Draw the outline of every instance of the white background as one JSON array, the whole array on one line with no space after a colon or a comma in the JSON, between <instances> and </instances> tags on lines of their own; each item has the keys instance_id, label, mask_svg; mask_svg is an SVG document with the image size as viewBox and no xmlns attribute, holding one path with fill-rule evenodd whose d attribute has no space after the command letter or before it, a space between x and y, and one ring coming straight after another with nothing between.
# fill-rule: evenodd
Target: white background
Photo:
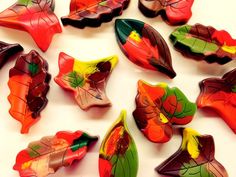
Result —
<instances>
[{"instance_id":1,"label":"white background","mask_svg":"<svg viewBox=\"0 0 236 177\"><path fill-rule=\"evenodd\" d=\"M169 26L159 17L151 19L144 17L138 9L137 4L137 0L132 0L128 9L124 11L122 18L135 18L146 22L152 25L155 29L159 31L166 40L170 48L173 62L173 66L178 76L172 80L157 72L153 72L144 70L133 64L124 56L116 42L114 30L114 21L104 24L98 28L86 28L82 30L71 27L67 27L63 28L63 33L55 36L49 49L45 54L39 50L29 34L16 30L0 27L0 40L10 43L20 43L25 49L26 54L32 49L36 49L49 63L49 70L53 78L58 74L58 54L62 51L76 58L89 61L89 60L101 58L116 54L119 56L119 61L110 78L107 87L107 94L114 106L107 108L93 108L86 112L82 111L77 105L70 93L63 91L52 79L51 88L48 97L49 101L48 106L41 112L41 120L30 129L30 133L26 135L20 135L20 124L9 115L8 111L10 107L7 97L9 94L9 89L7 85L9 69L14 66L14 61L8 62L0 71L0 171L1 177L17 177L18 173L12 170L17 153L27 147L28 143L32 141L37 140L44 136L53 135L58 131L63 130L84 130L93 135L99 135L101 139L80 163L76 163L72 167L62 168L55 174L50 177L94 177L99 176L98 169L98 153L100 144L106 132L119 115L121 109L127 109L128 113L128 125L138 147L139 159L139 168L138 177L157 177L158 175L153 169L171 155L179 148L181 141L180 136L174 136L167 144L154 144L145 139L141 133L137 128L133 118L132 113L135 107L134 100L137 92L136 85L138 80L142 79L154 84L158 82L166 82L173 86L179 87L191 101L195 101L199 93L198 82L209 77L220 77L235 67L234 61L222 66L215 64L210 65L203 62L197 62L193 60L185 58L179 53L174 50L168 38L169 34L173 31L174 27ZM213 112L203 112L199 109L194 119L188 126L194 128L203 134L210 134L214 136L216 149L216 159L220 161L226 168L230 177L236 177L236 172L235 163L236 137L227 125ZM198 22L207 25L211 25L218 29L225 29L236 38L236 21L235 14L236 0L195 0L193 7L193 15L188 24L194 24ZM69 11L69 0L57 0L55 12L58 17L67 15ZM15 0L0 0L0 11L5 9L15 2Z\"/></svg>"}]
</instances>

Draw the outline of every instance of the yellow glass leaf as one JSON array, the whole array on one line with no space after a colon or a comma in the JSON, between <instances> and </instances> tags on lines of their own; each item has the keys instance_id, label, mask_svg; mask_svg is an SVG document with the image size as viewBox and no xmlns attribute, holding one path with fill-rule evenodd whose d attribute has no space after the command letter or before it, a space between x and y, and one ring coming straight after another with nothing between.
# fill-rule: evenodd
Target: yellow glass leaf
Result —
<instances>
[{"instance_id":1,"label":"yellow glass leaf","mask_svg":"<svg viewBox=\"0 0 236 177\"><path fill-rule=\"evenodd\" d=\"M185 128L183 132L183 138L182 147L181 145L182 150L187 150L193 159L199 158L198 157L200 153L200 151L198 147L201 146L199 142L198 137L201 136L198 132L190 128Z\"/></svg>"},{"instance_id":2,"label":"yellow glass leaf","mask_svg":"<svg viewBox=\"0 0 236 177\"><path fill-rule=\"evenodd\" d=\"M21 167L22 170L24 170L30 167L32 163L32 161L28 161L28 162L23 163Z\"/></svg>"},{"instance_id":3,"label":"yellow glass leaf","mask_svg":"<svg viewBox=\"0 0 236 177\"><path fill-rule=\"evenodd\" d=\"M224 50L224 51L232 54L236 54L236 46L230 46L224 45L223 47L222 45L222 50Z\"/></svg>"},{"instance_id":4,"label":"yellow glass leaf","mask_svg":"<svg viewBox=\"0 0 236 177\"><path fill-rule=\"evenodd\" d=\"M97 68L96 65L101 62L105 62L109 61L112 65L111 68L113 69L116 65L118 61L118 57L116 56L113 56L105 58L97 60L96 60L89 62L85 62L77 60L74 61L73 71L74 71L83 75L89 75L94 73L97 72Z\"/></svg>"},{"instance_id":5,"label":"yellow glass leaf","mask_svg":"<svg viewBox=\"0 0 236 177\"><path fill-rule=\"evenodd\" d=\"M165 124L169 122L167 118L161 113L160 114L160 121Z\"/></svg>"},{"instance_id":6,"label":"yellow glass leaf","mask_svg":"<svg viewBox=\"0 0 236 177\"><path fill-rule=\"evenodd\" d=\"M139 34L135 31L132 31L130 35L129 34L129 38L130 38L139 43L139 41L140 43L142 39L141 39Z\"/></svg>"}]
</instances>

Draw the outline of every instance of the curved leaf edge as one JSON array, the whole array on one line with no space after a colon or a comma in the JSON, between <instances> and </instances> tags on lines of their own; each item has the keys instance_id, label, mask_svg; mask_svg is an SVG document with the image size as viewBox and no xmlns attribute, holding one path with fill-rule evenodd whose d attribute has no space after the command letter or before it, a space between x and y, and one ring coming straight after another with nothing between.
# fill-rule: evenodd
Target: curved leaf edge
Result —
<instances>
[{"instance_id":1,"label":"curved leaf edge","mask_svg":"<svg viewBox=\"0 0 236 177\"><path fill-rule=\"evenodd\" d=\"M36 112L32 112L32 118L34 118L34 121L33 121L29 124L26 125L21 122L22 120L15 117L13 112L15 112L12 106L13 102L11 98L11 94L12 90L10 86L11 77L8 82L8 88L9 86L10 93L7 98L10 104L9 114L13 117L12 118L20 122L21 126L21 134L25 134L29 133L29 129L41 119L41 115L40 114L43 109L47 106L48 102L48 98L46 97L45 96L44 101L45 101L41 108ZM42 59L44 60L45 68L42 68L42 72L45 72L46 76L45 81L44 81L48 87L47 87L46 91L47 95L50 89L50 85L49 84L51 80L52 75L48 72L48 63L43 57ZM16 61L21 57L28 56L26 55L31 55L33 53L39 53L34 50L32 50L27 54L23 54L18 57ZM16 68L15 67L15 65L11 68L12 69ZM9 70L9 71L10 72L12 70Z\"/></svg>"},{"instance_id":2,"label":"curved leaf edge","mask_svg":"<svg viewBox=\"0 0 236 177\"><path fill-rule=\"evenodd\" d=\"M8 44L9 50L8 48L7 53L2 56L3 60L0 64L0 70L6 62L11 58L13 57L16 58L22 51L23 53L24 48L19 44L10 44L3 42L1 43L7 46Z\"/></svg>"},{"instance_id":3,"label":"curved leaf edge","mask_svg":"<svg viewBox=\"0 0 236 177\"><path fill-rule=\"evenodd\" d=\"M111 21L112 21L113 18L119 16L123 13L123 10L126 10L128 8L130 1L131 0L129 0L125 2L123 8L116 9L112 9L112 10L111 14L105 14L107 13L100 14L98 19L86 18L88 17L82 18L82 20L71 19L70 16L70 15L62 17L61 18L62 23L65 27L66 26L70 25L77 28L84 29L86 27L94 27L92 28L100 27L102 23L107 23Z\"/></svg>"},{"instance_id":4,"label":"curved leaf edge","mask_svg":"<svg viewBox=\"0 0 236 177\"><path fill-rule=\"evenodd\" d=\"M203 60L209 64L216 63L223 65L233 60L230 57L226 56L222 57L218 57L217 54L211 54L207 56L202 55L204 54L199 54L195 53L191 47L186 46L182 44L178 41L177 37L172 34L174 32L172 32L169 37L169 38L173 44L176 50L182 54L184 56L191 59L191 58L198 61ZM189 25L185 25L181 27L187 26L185 27L192 27ZM194 24L197 25L201 25L198 23ZM205 26L208 27L212 27L210 26Z\"/></svg>"},{"instance_id":5,"label":"curved leaf edge","mask_svg":"<svg viewBox=\"0 0 236 177\"><path fill-rule=\"evenodd\" d=\"M188 16L185 18L178 21L179 22L169 21L169 20L167 16L166 12L164 8L158 11L154 11L149 9L143 5L141 1L139 0L138 7L140 11L141 11L143 15L149 18L153 18L158 16L160 15L163 20L169 25L173 26L177 26L186 24L188 22L192 15L192 11L190 8L190 12L189 10L190 13L189 16ZM191 7L192 7L194 0L191 5Z\"/></svg>"}]
</instances>

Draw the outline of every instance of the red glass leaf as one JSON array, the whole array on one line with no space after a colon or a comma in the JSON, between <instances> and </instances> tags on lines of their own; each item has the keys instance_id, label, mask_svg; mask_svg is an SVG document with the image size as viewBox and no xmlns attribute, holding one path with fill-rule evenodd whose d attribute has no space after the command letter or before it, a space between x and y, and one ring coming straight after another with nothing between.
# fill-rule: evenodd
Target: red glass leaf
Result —
<instances>
[{"instance_id":1,"label":"red glass leaf","mask_svg":"<svg viewBox=\"0 0 236 177\"><path fill-rule=\"evenodd\" d=\"M51 76L48 72L48 65L46 61L35 51L31 51L28 55L22 55L18 58L14 67L10 70L9 75L10 79L9 80L8 85L10 89L10 95L7 97L11 105L9 112L13 118L21 122L22 126L21 133L28 133L30 127L38 120L40 116L40 112L44 109L48 101L46 97L49 89L49 84Z\"/></svg>"},{"instance_id":2,"label":"red glass leaf","mask_svg":"<svg viewBox=\"0 0 236 177\"><path fill-rule=\"evenodd\" d=\"M124 9L128 7L130 0L85 0L87 1L81 0L71 0L70 7L70 13L68 16L64 17L61 18L63 25L71 25L75 27L82 28L86 27L84 26L96 27L100 26L102 22L107 22L111 21L113 17L121 15Z\"/></svg>"},{"instance_id":3,"label":"red glass leaf","mask_svg":"<svg viewBox=\"0 0 236 177\"><path fill-rule=\"evenodd\" d=\"M190 18L192 15L191 7L192 7L194 0L139 0L139 8L144 15L149 17L153 17L157 16L161 14L162 18L166 21L171 25L178 25L186 23Z\"/></svg>"},{"instance_id":4,"label":"red glass leaf","mask_svg":"<svg viewBox=\"0 0 236 177\"><path fill-rule=\"evenodd\" d=\"M228 177L227 171L225 169L214 157L215 153L215 149L214 140L212 136L208 135L200 135L197 131L187 128L183 130L182 136L183 136L182 144L178 151L175 153L155 169L159 174L164 175L179 177Z\"/></svg>"},{"instance_id":5,"label":"red glass leaf","mask_svg":"<svg viewBox=\"0 0 236 177\"><path fill-rule=\"evenodd\" d=\"M152 85L142 81L138 81L138 93L136 97L136 108L133 114L135 120L138 127L147 138L149 140L156 143L163 143L169 141L173 134L172 125L183 125L187 124L192 121L194 115L196 111L196 105L188 101L184 94L177 88L169 88L166 84Z\"/></svg>"},{"instance_id":6,"label":"red glass leaf","mask_svg":"<svg viewBox=\"0 0 236 177\"><path fill-rule=\"evenodd\" d=\"M173 69L171 55L168 47L165 41L159 33L152 27L144 22L132 19L117 19L115 25L115 31L118 43L122 50L131 61L137 65L146 69L152 70L156 70L162 72L167 75L171 78L173 78L177 75Z\"/></svg>"},{"instance_id":7,"label":"red glass leaf","mask_svg":"<svg viewBox=\"0 0 236 177\"><path fill-rule=\"evenodd\" d=\"M4 42L0 41L0 68L2 68L5 63L6 63L9 58L22 51L23 51L23 49L21 45L17 44L8 44Z\"/></svg>"},{"instance_id":8,"label":"red glass leaf","mask_svg":"<svg viewBox=\"0 0 236 177\"><path fill-rule=\"evenodd\" d=\"M83 132L79 131L74 132L74 133L62 131L63 132L59 132L54 136L43 137L41 140L30 143L27 148L18 153L16 158L16 162L13 168L18 171L21 177L45 177L56 172L59 168L69 166L76 160L81 160L86 154L90 145L98 140L98 137L93 137Z\"/></svg>"},{"instance_id":9,"label":"red glass leaf","mask_svg":"<svg viewBox=\"0 0 236 177\"><path fill-rule=\"evenodd\" d=\"M110 102L106 95L105 91L106 83L108 78L115 66L118 61L118 57L114 56L103 59L88 62L84 62L77 60L70 56L64 53L60 53L59 58L59 75L55 78L55 82L63 88L67 90L72 91L77 102L81 109L85 110L93 106L106 106L110 105Z\"/></svg>"},{"instance_id":10,"label":"red glass leaf","mask_svg":"<svg viewBox=\"0 0 236 177\"><path fill-rule=\"evenodd\" d=\"M45 52L48 48L52 40L53 35L56 33L61 33L62 31L59 21L55 14L53 13L55 4L55 0L42 0L38 1L30 0L20 0L10 7L4 11L0 13L0 25L3 26L20 30L26 31L31 34L31 35L38 46L41 50Z\"/></svg>"},{"instance_id":11,"label":"red glass leaf","mask_svg":"<svg viewBox=\"0 0 236 177\"><path fill-rule=\"evenodd\" d=\"M208 108L212 109L218 113L233 131L235 134L236 132L236 117L235 119L236 110L236 69L235 69L223 75L222 79L218 78L209 78L204 80L200 82L200 86L201 92L197 100L197 104L199 108Z\"/></svg>"}]
</instances>

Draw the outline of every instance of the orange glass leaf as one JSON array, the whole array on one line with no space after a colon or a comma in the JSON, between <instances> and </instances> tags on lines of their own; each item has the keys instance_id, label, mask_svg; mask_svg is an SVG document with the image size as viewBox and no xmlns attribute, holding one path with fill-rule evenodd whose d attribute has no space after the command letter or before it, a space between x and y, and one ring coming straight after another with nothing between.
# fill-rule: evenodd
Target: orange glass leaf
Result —
<instances>
[{"instance_id":1,"label":"orange glass leaf","mask_svg":"<svg viewBox=\"0 0 236 177\"><path fill-rule=\"evenodd\" d=\"M85 110L93 106L107 106L111 104L105 93L106 82L108 78L118 61L118 59L115 55L107 58L94 61L86 62L79 61L64 53L60 53L59 58L59 73L55 79L55 82L63 88L67 90L72 91L77 102L81 109Z\"/></svg>"},{"instance_id":2,"label":"orange glass leaf","mask_svg":"<svg viewBox=\"0 0 236 177\"><path fill-rule=\"evenodd\" d=\"M192 16L192 12L191 9L194 2L194 0L139 0L139 8L144 15L148 17L154 17L160 15L168 24L173 25L178 25L186 23L190 18Z\"/></svg>"},{"instance_id":3,"label":"orange glass leaf","mask_svg":"<svg viewBox=\"0 0 236 177\"><path fill-rule=\"evenodd\" d=\"M61 33L62 31L60 24L58 19L54 13L55 1L53 0L42 0L38 1L32 0L18 0L16 3L4 11L0 13L0 26L2 26L20 30L27 31L31 35L38 46L42 51L46 51L51 43L53 35L56 33Z\"/></svg>"},{"instance_id":4,"label":"orange glass leaf","mask_svg":"<svg viewBox=\"0 0 236 177\"><path fill-rule=\"evenodd\" d=\"M217 112L233 131L235 134L236 132L236 116L235 118L236 110L236 69L233 70L227 73L221 78L209 78L204 80L200 82L200 86L201 92L197 100L197 104L199 108L209 108Z\"/></svg>"},{"instance_id":5,"label":"orange glass leaf","mask_svg":"<svg viewBox=\"0 0 236 177\"><path fill-rule=\"evenodd\" d=\"M44 108L47 104L48 101L46 97L49 89L49 84L51 76L48 72L48 65L46 61L35 51L31 51L30 53L25 55L21 55L17 60L15 66L10 70L9 75L10 79L9 80L8 85L10 89L10 95L7 97L11 105L9 112L13 118L21 122L22 126L21 133L28 133L29 129L40 117L40 113Z\"/></svg>"},{"instance_id":6,"label":"orange glass leaf","mask_svg":"<svg viewBox=\"0 0 236 177\"><path fill-rule=\"evenodd\" d=\"M45 177L56 172L59 168L64 167L70 166L75 160L80 160L85 157L86 154L90 145L98 140L98 137L94 137L90 136L86 133L79 131L73 133L69 132L62 131L53 136L43 137L41 140L30 143L27 148L18 153L16 158L16 162L13 168L19 172L20 177Z\"/></svg>"},{"instance_id":7,"label":"orange glass leaf","mask_svg":"<svg viewBox=\"0 0 236 177\"><path fill-rule=\"evenodd\" d=\"M61 18L63 25L71 25L78 28L84 28L85 26L96 27L100 26L102 22L107 22L111 21L113 17L121 15L124 9L128 7L130 0L85 0L71 0L70 7L70 13L68 16L64 17Z\"/></svg>"}]
</instances>

